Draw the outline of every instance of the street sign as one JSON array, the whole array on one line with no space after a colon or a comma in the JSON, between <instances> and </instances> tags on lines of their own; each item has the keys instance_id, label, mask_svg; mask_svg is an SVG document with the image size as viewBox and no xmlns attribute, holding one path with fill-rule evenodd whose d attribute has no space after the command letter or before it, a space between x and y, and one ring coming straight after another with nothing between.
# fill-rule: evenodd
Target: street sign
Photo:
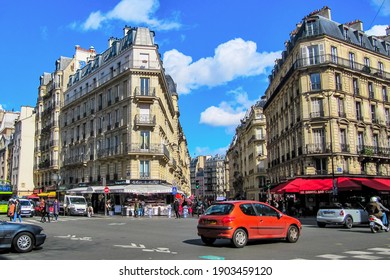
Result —
<instances>
[{"instance_id":1,"label":"street sign","mask_svg":"<svg viewBox=\"0 0 390 280\"><path fill-rule=\"evenodd\" d=\"M106 193L106 194L110 192L110 189L106 186L104 189L104 193Z\"/></svg>"},{"instance_id":2,"label":"street sign","mask_svg":"<svg viewBox=\"0 0 390 280\"><path fill-rule=\"evenodd\" d=\"M177 192L177 187L173 186L172 189L172 191L171 191L174 196Z\"/></svg>"}]
</instances>

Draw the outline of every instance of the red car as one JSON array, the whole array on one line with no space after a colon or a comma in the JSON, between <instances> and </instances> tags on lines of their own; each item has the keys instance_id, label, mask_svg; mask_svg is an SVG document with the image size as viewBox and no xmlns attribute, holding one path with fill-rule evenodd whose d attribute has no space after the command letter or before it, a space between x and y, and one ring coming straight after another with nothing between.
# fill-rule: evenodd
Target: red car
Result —
<instances>
[{"instance_id":1,"label":"red car","mask_svg":"<svg viewBox=\"0 0 390 280\"><path fill-rule=\"evenodd\" d=\"M229 201L219 202L211 205L199 219L197 228L198 234L206 245L212 245L216 239L230 239L235 247L240 248L245 246L248 240L263 239L284 239L292 243L297 242L301 233L302 226L299 220L284 214L275 208L265 203L249 200L242 200L238 201Z\"/></svg>"}]
</instances>

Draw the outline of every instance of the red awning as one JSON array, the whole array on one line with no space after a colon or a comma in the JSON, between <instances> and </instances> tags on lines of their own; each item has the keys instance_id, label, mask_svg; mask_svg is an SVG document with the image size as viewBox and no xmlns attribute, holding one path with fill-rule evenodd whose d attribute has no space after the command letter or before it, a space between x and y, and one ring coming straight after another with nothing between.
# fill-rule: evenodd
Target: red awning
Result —
<instances>
[{"instance_id":1,"label":"red awning","mask_svg":"<svg viewBox=\"0 0 390 280\"><path fill-rule=\"evenodd\" d=\"M39 198L40 197L36 194L32 194L26 197L29 199Z\"/></svg>"},{"instance_id":2,"label":"red awning","mask_svg":"<svg viewBox=\"0 0 390 280\"><path fill-rule=\"evenodd\" d=\"M341 191L344 190L361 190L361 185L357 183L357 182L352 179L354 178L344 177L339 177L337 180L338 187Z\"/></svg>"},{"instance_id":3,"label":"red awning","mask_svg":"<svg viewBox=\"0 0 390 280\"><path fill-rule=\"evenodd\" d=\"M354 178L352 179L359 182L363 185L370 188L374 189L378 191L390 191L390 179L382 179L378 178L374 179L368 178Z\"/></svg>"},{"instance_id":4,"label":"red awning","mask_svg":"<svg viewBox=\"0 0 390 280\"><path fill-rule=\"evenodd\" d=\"M321 178L311 179L297 178L287 182L283 183L271 190L272 193L298 193L305 194L316 193L314 194L327 193L332 192L333 188L333 178ZM338 177L337 180L337 186L339 191L359 190L361 189L361 185L350 178L346 177Z\"/></svg>"}]
</instances>

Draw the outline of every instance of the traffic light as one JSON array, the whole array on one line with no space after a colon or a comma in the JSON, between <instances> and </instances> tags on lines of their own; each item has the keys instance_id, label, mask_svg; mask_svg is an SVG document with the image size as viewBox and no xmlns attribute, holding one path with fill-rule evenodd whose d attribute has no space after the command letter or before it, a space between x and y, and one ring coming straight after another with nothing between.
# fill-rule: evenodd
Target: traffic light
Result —
<instances>
[{"instance_id":1,"label":"traffic light","mask_svg":"<svg viewBox=\"0 0 390 280\"><path fill-rule=\"evenodd\" d=\"M196 180L196 184L195 188L198 189L199 189L199 180Z\"/></svg>"}]
</instances>

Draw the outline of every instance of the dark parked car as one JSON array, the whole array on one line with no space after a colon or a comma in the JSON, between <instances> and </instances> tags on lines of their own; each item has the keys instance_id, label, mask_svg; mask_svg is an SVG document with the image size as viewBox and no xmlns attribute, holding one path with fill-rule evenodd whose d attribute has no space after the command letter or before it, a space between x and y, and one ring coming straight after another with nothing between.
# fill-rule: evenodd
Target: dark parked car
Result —
<instances>
[{"instance_id":1,"label":"dark parked car","mask_svg":"<svg viewBox=\"0 0 390 280\"><path fill-rule=\"evenodd\" d=\"M34 248L41 246L44 242L46 238L46 234L42 233L43 229L42 227L35 225L20 223L12 223L4 221L0 221L0 248L11 248L20 253L24 253L29 252Z\"/></svg>"}]
</instances>

